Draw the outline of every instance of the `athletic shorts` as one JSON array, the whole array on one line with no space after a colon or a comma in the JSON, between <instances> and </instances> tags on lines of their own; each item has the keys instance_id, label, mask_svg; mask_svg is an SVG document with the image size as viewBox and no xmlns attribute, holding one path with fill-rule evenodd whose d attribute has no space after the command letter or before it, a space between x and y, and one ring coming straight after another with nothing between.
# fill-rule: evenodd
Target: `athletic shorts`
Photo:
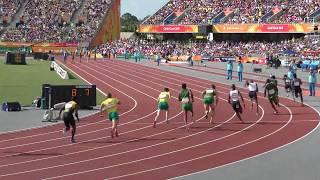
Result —
<instances>
[{"instance_id":1,"label":"athletic shorts","mask_svg":"<svg viewBox=\"0 0 320 180\"><path fill-rule=\"evenodd\" d=\"M298 94L302 94L302 90L300 86L295 86L294 88L295 96L298 97Z\"/></svg>"},{"instance_id":2,"label":"athletic shorts","mask_svg":"<svg viewBox=\"0 0 320 180\"><path fill-rule=\"evenodd\" d=\"M277 95L273 94L275 95L269 95L268 98L270 102L275 102L275 104L278 98Z\"/></svg>"},{"instance_id":3,"label":"athletic shorts","mask_svg":"<svg viewBox=\"0 0 320 180\"><path fill-rule=\"evenodd\" d=\"M215 99L211 96L206 97L206 95L203 99L203 103L209 105L213 104L214 100Z\"/></svg>"},{"instance_id":4,"label":"athletic shorts","mask_svg":"<svg viewBox=\"0 0 320 180\"><path fill-rule=\"evenodd\" d=\"M232 106L235 112L243 113L242 112L242 107L240 103L240 101L233 101L232 104Z\"/></svg>"},{"instance_id":5,"label":"athletic shorts","mask_svg":"<svg viewBox=\"0 0 320 180\"><path fill-rule=\"evenodd\" d=\"M187 111L192 111L192 103L182 103L181 108L182 106L182 110Z\"/></svg>"},{"instance_id":6,"label":"athletic shorts","mask_svg":"<svg viewBox=\"0 0 320 180\"><path fill-rule=\"evenodd\" d=\"M162 110L168 110L169 108L169 106L167 102L160 102L158 106L159 109Z\"/></svg>"},{"instance_id":7,"label":"athletic shorts","mask_svg":"<svg viewBox=\"0 0 320 180\"><path fill-rule=\"evenodd\" d=\"M257 92L255 91L249 91L249 95L250 99L257 99Z\"/></svg>"},{"instance_id":8,"label":"athletic shorts","mask_svg":"<svg viewBox=\"0 0 320 180\"><path fill-rule=\"evenodd\" d=\"M119 118L119 116L117 112L111 112L108 114L110 122L111 121L120 119Z\"/></svg>"},{"instance_id":9,"label":"athletic shorts","mask_svg":"<svg viewBox=\"0 0 320 180\"><path fill-rule=\"evenodd\" d=\"M285 89L287 90L291 90L291 85L289 84L285 84Z\"/></svg>"},{"instance_id":10,"label":"athletic shorts","mask_svg":"<svg viewBox=\"0 0 320 180\"><path fill-rule=\"evenodd\" d=\"M71 114L73 113L65 112L63 114L63 120L66 128L69 129L71 124L71 126L75 126L75 120L73 115Z\"/></svg>"}]
</instances>

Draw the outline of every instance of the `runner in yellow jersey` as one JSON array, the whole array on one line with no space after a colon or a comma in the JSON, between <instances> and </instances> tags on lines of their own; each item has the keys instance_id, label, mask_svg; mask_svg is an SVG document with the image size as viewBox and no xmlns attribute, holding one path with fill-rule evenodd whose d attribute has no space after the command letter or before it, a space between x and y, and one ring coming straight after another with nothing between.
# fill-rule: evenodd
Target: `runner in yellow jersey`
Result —
<instances>
[{"instance_id":1,"label":"runner in yellow jersey","mask_svg":"<svg viewBox=\"0 0 320 180\"><path fill-rule=\"evenodd\" d=\"M109 119L112 123L111 138L114 138L114 136L118 137L119 136L117 127L119 122L119 116L117 108L117 105L121 103L120 102L117 98L113 98L111 93L108 93L107 98L106 100L101 103L100 112L100 116L103 116L103 111L107 111Z\"/></svg>"},{"instance_id":2,"label":"runner in yellow jersey","mask_svg":"<svg viewBox=\"0 0 320 180\"><path fill-rule=\"evenodd\" d=\"M161 111L165 111L166 117L166 121L168 125L168 116L169 104L169 100L171 97L169 90L169 88L164 88L164 91L160 93L159 97L158 98L158 107L157 114L153 123L153 128L157 127L156 126L157 120L159 116Z\"/></svg>"}]
</instances>

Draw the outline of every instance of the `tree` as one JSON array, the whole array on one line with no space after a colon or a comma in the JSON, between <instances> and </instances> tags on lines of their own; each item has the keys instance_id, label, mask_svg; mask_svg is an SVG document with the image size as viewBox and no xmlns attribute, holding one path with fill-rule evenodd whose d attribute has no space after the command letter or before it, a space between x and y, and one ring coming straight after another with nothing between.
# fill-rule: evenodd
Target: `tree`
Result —
<instances>
[{"instance_id":1,"label":"tree","mask_svg":"<svg viewBox=\"0 0 320 180\"><path fill-rule=\"evenodd\" d=\"M137 17L129 13L126 13L121 16L121 27L122 25L121 30L123 32L134 32L136 31L138 26L140 22Z\"/></svg>"}]
</instances>

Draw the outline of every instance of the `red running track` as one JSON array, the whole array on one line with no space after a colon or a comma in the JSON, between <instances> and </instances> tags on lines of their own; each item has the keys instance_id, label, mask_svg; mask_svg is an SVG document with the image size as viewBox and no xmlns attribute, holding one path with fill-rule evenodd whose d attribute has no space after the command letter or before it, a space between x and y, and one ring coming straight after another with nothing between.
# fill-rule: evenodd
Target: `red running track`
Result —
<instances>
[{"instance_id":1,"label":"red running track","mask_svg":"<svg viewBox=\"0 0 320 180\"><path fill-rule=\"evenodd\" d=\"M274 115L268 101L260 96L260 110L261 114L257 116L251 109L245 109L244 120L248 123L240 124L226 100L229 89L226 85L216 83L221 99L217 108L214 125L210 125L203 117L203 109L200 97L203 90L210 86L211 82L122 61L95 61L97 62L69 64L66 66L89 82L96 85L103 92L110 92L121 100L120 111L120 137L113 139L109 138L110 122L95 115L82 119L78 126L76 139L79 143L73 144L69 143L70 137L63 137L61 133L63 125L59 125L0 135L0 155L1 159L0 172L0 179L93 179L145 179L162 179L171 178L225 165L231 163L255 156L285 145L305 136L318 126L319 114L313 109L307 106L303 107L299 104L285 98L281 99L282 106L279 115ZM186 82L193 91L196 97L194 107L196 124L192 126L190 132L185 131L182 115L180 111L180 106L176 98L182 82ZM169 87L173 96L170 105L170 124L159 123L156 129L151 128L155 113L157 96L164 87Z\"/></svg>"}]
</instances>

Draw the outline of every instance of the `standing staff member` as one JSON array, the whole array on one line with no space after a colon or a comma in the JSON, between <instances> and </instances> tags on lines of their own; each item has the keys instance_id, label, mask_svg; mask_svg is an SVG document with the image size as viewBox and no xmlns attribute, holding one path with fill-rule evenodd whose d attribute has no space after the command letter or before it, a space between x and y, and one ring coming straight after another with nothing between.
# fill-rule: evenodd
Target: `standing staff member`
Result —
<instances>
[{"instance_id":1,"label":"standing staff member","mask_svg":"<svg viewBox=\"0 0 320 180\"><path fill-rule=\"evenodd\" d=\"M188 122L187 117L188 119L188 113L190 110L192 117L192 122L194 123L193 117L194 115L193 108L193 104L194 100L192 91L189 89L187 89L187 86L184 82L182 85L182 89L179 95L179 100L181 103L181 107L184 113L184 118L187 132L189 129Z\"/></svg>"},{"instance_id":2,"label":"standing staff member","mask_svg":"<svg viewBox=\"0 0 320 180\"><path fill-rule=\"evenodd\" d=\"M255 102L256 106L256 111L257 115L259 114L258 99L257 95L258 89L258 84L252 80L249 81L251 82L247 81L246 82L246 87L248 87L249 93L250 94L248 94L251 101L251 110L253 109L253 105Z\"/></svg>"},{"instance_id":3,"label":"standing staff member","mask_svg":"<svg viewBox=\"0 0 320 180\"><path fill-rule=\"evenodd\" d=\"M157 120L159 116L161 111L165 111L166 117L166 121L167 125L169 123L168 120L169 101L169 100L171 97L169 90L169 88L164 88L164 91L160 93L159 97L158 98L158 107L157 114L154 121L153 126L154 129L156 126Z\"/></svg>"},{"instance_id":4,"label":"standing staff member","mask_svg":"<svg viewBox=\"0 0 320 180\"><path fill-rule=\"evenodd\" d=\"M216 107L218 103L218 92L217 94L216 88L214 84L212 84L211 88L205 90L202 95L204 106L205 111L205 115L206 119L207 119L210 112L211 112L211 116L210 123L213 124L213 119L215 112Z\"/></svg>"},{"instance_id":5,"label":"standing staff member","mask_svg":"<svg viewBox=\"0 0 320 180\"><path fill-rule=\"evenodd\" d=\"M310 93L309 96L315 96L315 86L317 79L316 75L316 71L312 70L310 70L310 74L308 78L309 84L309 89Z\"/></svg>"},{"instance_id":6,"label":"standing staff member","mask_svg":"<svg viewBox=\"0 0 320 180\"><path fill-rule=\"evenodd\" d=\"M227 80L232 80L233 65L234 64L230 61L228 61L227 66Z\"/></svg>"},{"instance_id":7,"label":"standing staff member","mask_svg":"<svg viewBox=\"0 0 320 180\"><path fill-rule=\"evenodd\" d=\"M238 81L241 82L242 82L243 76L243 65L241 61L239 61L237 69L238 73Z\"/></svg>"},{"instance_id":8,"label":"standing staff member","mask_svg":"<svg viewBox=\"0 0 320 180\"><path fill-rule=\"evenodd\" d=\"M233 84L232 83L231 90L229 93L228 101L230 105L231 104L233 108L236 113L236 114L240 121L244 122L241 117L240 114L242 114L243 110L241 104L240 105L239 95L241 99L244 107L245 107L245 103L243 97L240 92L241 91L237 90L235 85Z\"/></svg>"},{"instance_id":9,"label":"standing staff member","mask_svg":"<svg viewBox=\"0 0 320 180\"><path fill-rule=\"evenodd\" d=\"M100 111L100 115L102 118L103 114L102 114L105 109L108 113L109 120L112 122L111 137L112 138L114 138L114 136L118 137L119 136L117 127L119 122L119 115L117 111L117 105L121 103L120 102L117 98L113 98L111 93L108 93L107 98L106 100L101 103Z\"/></svg>"},{"instance_id":10,"label":"standing staff member","mask_svg":"<svg viewBox=\"0 0 320 180\"><path fill-rule=\"evenodd\" d=\"M71 142L74 143L76 142L74 136L75 138L76 129L76 125L75 120L73 114L74 113L76 117L78 122L79 122L78 112L79 106L76 101L76 97L72 97L70 102L66 103L64 107L63 118L63 122L64 120L65 127L63 130L63 134L64 134L70 130L70 124L72 128L72 133Z\"/></svg>"}]
</instances>

